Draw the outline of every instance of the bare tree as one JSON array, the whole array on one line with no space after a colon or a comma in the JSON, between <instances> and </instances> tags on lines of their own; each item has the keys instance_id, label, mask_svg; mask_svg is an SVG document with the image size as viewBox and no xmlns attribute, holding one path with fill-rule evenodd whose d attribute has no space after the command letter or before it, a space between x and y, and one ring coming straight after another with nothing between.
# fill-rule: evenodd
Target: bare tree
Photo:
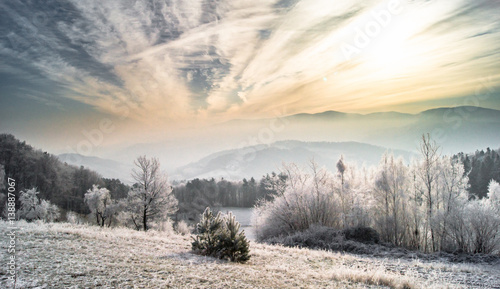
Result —
<instances>
[{"instance_id":1,"label":"bare tree","mask_svg":"<svg viewBox=\"0 0 500 289\"><path fill-rule=\"evenodd\" d=\"M455 211L466 203L468 196L467 197L468 178L465 173L463 165L458 159L449 158L445 156L441 159L440 172L440 176L438 184L440 211L437 220L438 220L439 236L439 250L445 250L448 246L452 246L453 235L450 230L449 225L457 220Z\"/></svg>"},{"instance_id":2,"label":"bare tree","mask_svg":"<svg viewBox=\"0 0 500 289\"><path fill-rule=\"evenodd\" d=\"M132 190L128 194L126 207L130 214L132 221L138 230L141 228L145 231L149 229L149 224L151 220L159 218L164 218L168 215L174 213L177 209L177 200L173 194L172 189L165 174L160 171L160 164L157 158L153 158L149 159L145 156L140 156L134 162L136 168L133 169L132 176L137 183L134 185Z\"/></svg>"},{"instance_id":3,"label":"bare tree","mask_svg":"<svg viewBox=\"0 0 500 289\"><path fill-rule=\"evenodd\" d=\"M404 165L402 157L395 159L392 154L385 153L379 166L378 173L375 179L374 192L374 196L377 203L378 211L382 215L378 218L378 222L382 236L385 241L389 241L397 245L401 245L405 236L405 230L407 226L406 205L408 190L408 168Z\"/></svg>"},{"instance_id":4,"label":"bare tree","mask_svg":"<svg viewBox=\"0 0 500 289\"><path fill-rule=\"evenodd\" d=\"M422 184L421 189L426 200L426 207L427 211L426 220L426 231L430 231L431 245L430 249L426 240L425 250L431 249L434 252L436 249L435 230L432 224L434 213L434 209L436 200L435 195L439 173L438 174L439 158L439 147L435 141L432 141L429 134L422 136L422 141L419 148L422 158L420 165L420 169L416 172Z\"/></svg>"}]
</instances>

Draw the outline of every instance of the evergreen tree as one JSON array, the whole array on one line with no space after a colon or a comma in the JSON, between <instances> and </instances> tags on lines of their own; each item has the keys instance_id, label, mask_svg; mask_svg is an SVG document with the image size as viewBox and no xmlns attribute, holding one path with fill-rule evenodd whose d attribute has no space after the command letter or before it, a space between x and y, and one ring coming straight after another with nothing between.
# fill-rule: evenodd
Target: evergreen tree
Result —
<instances>
[{"instance_id":1,"label":"evergreen tree","mask_svg":"<svg viewBox=\"0 0 500 289\"><path fill-rule=\"evenodd\" d=\"M220 242L219 247L218 253L218 257L222 259L225 258L229 258L231 261L236 262L244 263L250 259L249 250L249 245L247 240L243 231L239 233L240 226L239 222L237 222L234 215L230 212L224 217L223 222L224 228L218 237Z\"/></svg>"},{"instance_id":2,"label":"evergreen tree","mask_svg":"<svg viewBox=\"0 0 500 289\"><path fill-rule=\"evenodd\" d=\"M244 232L239 232L240 226L232 213L224 216L219 212L215 217L209 207L207 207L201 217L196 229L197 234L192 243L192 250L197 254L216 257L220 259L229 259L230 261L244 263L250 259L249 250L249 244L245 236Z\"/></svg>"},{"instance_id":3,"label":"evergreen tree","mask_svg":"<svg viewBox=\"0 0 500 289\"><path fill-rule=\"evenodd\" d=\"M220 211L214 218L213 212L207 207L201 217L199 222L196 227L196 237L192 243L192 250L196 253L202 255L208 256L212 256L216 255L219 247L219 241L218 234L223 226L223 222Z\"/></svg>"}]
</instances>

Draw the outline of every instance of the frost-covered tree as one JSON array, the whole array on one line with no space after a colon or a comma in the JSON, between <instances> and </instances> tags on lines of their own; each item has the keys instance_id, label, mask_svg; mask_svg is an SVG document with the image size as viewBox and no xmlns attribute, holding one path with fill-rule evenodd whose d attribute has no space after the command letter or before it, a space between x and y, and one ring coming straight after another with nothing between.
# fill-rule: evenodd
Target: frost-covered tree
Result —
<instances>
[{"instance_id":1,"label":"frost-covered tree","mask_svg":"<svg viewBox=\"0 0 500 289\"><path fill-rule=\"evenodd\" d=\"M491 204L498 214L500 214L500 185L497 181L493 180L491 180L488 187L488 197Z\"/></svg>"},{"instance_id":2,"label":"frost-covered tree","mask_svg":"<svg viewBox=\"0 0 500 289\"><path fill-rule=\"evenodd\" d=\"M230 211L224 218L224 230L220 233L219 237L220 243L220 249L218 253L218 257L222 259L228 258L230 261L244 263L250 259L250 255L249 244L244 233L244 231L240 231L240 224L236 220L234 215Z\"/></svg>"},{"instance_id":3,"label":"frost-covered tree","mask_svg":"<svg viewBox=\"0 0 500 289\"><path fill-rule=\"evenodd\" d=\"M368 215L368 210L372 207L374 202L372 194L373 190L371 182L367 182L366 171L363 169L359 169L355 163L350 163L344 162L345 172L344 170L343 185L342 184L342 179L332 178L333 190L336 196L336 201L342 209L342 227L345 228L361 226L371 226L371 219Z\"/></svg>"},{"instance_id":4,"label":"frost-covered tree","mask_svg":"<svg viewBox=\"0 0 500 289\"><path fill-rule=\"evenodd\" d=\"M345 182L345 176L347 168L347 165L345 164L343 155L342 154L339 160L336 165L337 170L340 181L340 185L337 186L336 192L340 201L342 212L342 223L344 227L347 225L348 221L347 222L349 200L349 187Z\"/></svg>"},{"instance_id":5,"label":"frost-covered tree","mask_svg":"<svg viewBox=\"0 0 500 289\"><path fill-rule=\"evenodd\" d=\"M487 254L498 253L500 252L500 212L499 208L500 186L496 181L490 181L488 188L488 192L487 197L480 200L471 200L468 205L468 211L467 220L469 221L470 239L470 243L471 247L470 252L475 253L483 253Z\"/></svg>"},{"instance_id":6,"label":"frost-covered tree","mask_svg":"<svg viewBox=\"0 0 500 289\"><path fill-rule=\"evenodd\" d=\"M126 209L132 221L138 230L142 228L145 231L150 228L150 221L157 219L165 219L169 214L176 213L178 201L172 193L172 189L165 174L161 172L159 160L155 158L148 159L144 156L140 156L134 162L136 168L133 169L132 176L136 182L131 191L129 191L126 201Z\"/></svg>"},{"instance_id":7,"label":"frost-covered tree","mask_svg":"<svg viewBox=\"0 0 500 289\"><path fill-rule=\"evenodd\" d=\"M436 229L436 235L440 250L449 249L453 248L455 245L453 234L450 229L450 224L454 222L460 222L457 218L457 214L455 211L459 210L464 206L467 201L467 195L468 179L464 172L463 164L457 159L452 159L446 156L440 159L440 165L439 176L437 184L438 188L436 202L436 215L433 221L433 225Z\"/></svg>"},{"instance_id":8,"label":"frost-covered tree","mask_svg":"<svg viewBox=\"0 0 500 289\"><path fill-rule=\"evenodd\" d=\"M31 189L26 191L21 191L19 199L20 204L20 208L18 212L18 217L29 221L36 220L42 220L52 222L59 218L60 214L60 210L57 206L46 200L39 200L38 196L39 192L35 187Z\"/></svg>"},{"instance_id":9,"label":"frost-covered tree","mask_svg":"<svg viewBox=\"0 0 500 289\"><path fill-rule=\"evenodd\" d=\"M417 159L413 159L410 165L409 170L409 181L408 207L407 214L409 215L408 230L408 234L406 242L406 246L410 248L418 250L422 248L423 241L422 241L425 237L423 227L425 216L425 206L424 201L423 192L420 188L420 181L417 176L417 172L419 169L419 163Z\"/></svg>"},{"instance_id":10,"label":"frost-covered tree","mask_svg":"<svg viewBox=\"0 0 500 289\"><path fill-rule=\"evenodd\" d=\"M39 206L40 202L38 196L39 193L35 187L26 191L21 191L19 196L20 208L18 212L20 218L28 220L33 220L42 218Z\"/></svg>"},{"instance_id":11,"label":"frost-covered tree","mask_svg":"<svg viewBox=\"0 0 500 289\"><path fill-rule=\"evenodd\" d=\"M57 220L60 216L60 210L58 206L56 205L47 200L41 200L39 207L40 214L42 219L47 222L53 222Z\"/></svg>"},{"instance_id":12,"label":"frost-covered tree","mask_svg":"<svg viewBox=\"0 0 500 289\"><path fill-rule=\"evenodd\" d=\"M94 184L91 190L90 188L85 195L84 200L85 202L96 219L96 224L102 227L105 225L106 220L110 219L115 213L114 207L114 203L111 197L109 190L105 188L99 188L99 186Z\"/></svg>"},{"instance_id":13,"label":"frost-covered tree","mask_svg":"<svg viewBox=\"0 0 500 289\"><path fill-rule=\"evenodd\" d=\"M336 165L337 170L338 170L339 175L341 178L341 182L343 186L344 183L344 174L347 168L346 167L345 163L344 162L344 158L342 154L339 160Z\"/></svg>"},{"instance_id":14,"label":"frost-covered tree","mask_svg":"<svg viewBox=\"0 0 500 289\"><path fill-rule=\"evenodd\" d=\"M430 135L428 134L422 136L422 140L420 144L419 150L421 154L421 158L418 163L418 167L416 171L417 183L418 189L420 190L425 201L426 217L425 228L424 226L425 240L424 249L427 251L436 251L436 229L433 223L437 199L437 184L439 176L439 147L435 141L431 140Z\"/></svg>"},{"instance_id":15,"label":"frost-covered tree","mask_svg":"<svg viewBox=\"0 0 500 289\"><path fill-rule=\"evenodd\" d=\"M480 253L489 254L497 252L500 250L500 216L487 197L480 200L473 200L468 203L467 212L467 218L469 225L470 236L469 245L470 247L469 252L474 253Z\"/></svg>"},{"instance_id":16,"label":"frost-covered tree","mask_svg":"<svg viewBox=\"0 0 500 289\"><path fill-rule=\"evenodd\" d=\"M398 245L402 245L404 240L407 235L408 221L407 210L408 192L409 194L408 168L403 162L402 158L395 159L392 154L385 153L382 158L375 178L374 191L374 197L376 201L377 207L375 211L377 227L383 240Z\"/></svg>"}]
</instances>

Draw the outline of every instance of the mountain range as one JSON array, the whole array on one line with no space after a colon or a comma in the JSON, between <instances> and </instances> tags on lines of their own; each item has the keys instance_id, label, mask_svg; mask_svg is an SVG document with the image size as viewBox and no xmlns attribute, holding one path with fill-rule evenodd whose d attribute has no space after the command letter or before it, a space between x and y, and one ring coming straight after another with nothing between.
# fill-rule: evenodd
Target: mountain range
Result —
<instances>
[{"instance_id":1,"label":"mountain range","mask_svg":"<svg viewBox=\"0 0 500 289\"><path fill-rule=\"evenodd\" d=\"M342 155L347 163L355 163L360 166L364 165L368 166L377 165L384 152L389 151L395 155L403 157L406 161L410 160L412 153L401 150L392 150L378 146L355 142L312 142L290 141L280 141L271 144L251 146L221 152L210 155L198 161L179 168L170 177L178 179L209 178L213 177L218 178L222 177L233 180L252 177L259 178L272 171L278 172L283 163L293 162L300 166L306 166L313 160L318 164L325 167L331 171L336 171L336 164Z\"/></svg>"},{"instance_id":2,"label":"mountain range","mask_svg":"<svg viewBox=\"0 0 500 289\"><path fill-rule=\"evenodd\" d=\"M429 133L441 148L442 154L454 154L460 152L471 152L488 147L495 149L500 147L500 111L486 108L466 106L432 109L415 114L392 112L383 112L366 114L348 113L330 111L314 114L277 115L273 118L250 120L233 120L209 127L205 131L203 135L186 140L171 140L167 143L162 142L145 144L117 152L111 158L120 161L115 163L99 161L81 156L82 162L71 164L88 166L106 176L129 178L132 165L131 156L145 155L158 157L173 179L188 179L198 177L224 177L228 178L257 177L279 168L282 162L294 162L304 165L312 159L334 171L336 162L342 153L347 161L370 165L377 164L384 151L391 150L408 160L412 154L418 153L418 148L422 135Z\"/></svg>"},{"instance_id":3,"label":"mountain range","mask_svg":"<svg viewBox=\"0 0 500 289\"><path fill-rule=\"evenodd\" d=\"M395 112L383 112L366 114L346 113L330 111L314 114L299 114L262 120L247 121L237 120L227 122L219 126L221 130L234 131L237 127L241 132L258 137L265 130L274 127L278 128L272 135L272 141L287 140L340 142L353 141L408 151L416 151L422 135L428 133L440 146L443 153L450 154L461 152L472 152L478 149L489 147L496 148L500 146L500 111L491 109L469 106L461 106L450 108L440 108L427 110L417 114L411 114Z\"/></svg>"},{"instance_id":4,"label":"mountain range","mask_svg":"<svg viewBox=\"0 0 500 289\"><path fill-rule=\"evenodd\" d=\"M60 161L64 162L70 165L81 166L93 170L97 172L101 175L106 178L112 178L119 179L123 182L128 184L132 183L131 172L132 168L132 164L128 165L114 160L101 158L93 156L86 156L73 153L68 154L63 154L57 155Z\"/></svg>"}]
</instances>

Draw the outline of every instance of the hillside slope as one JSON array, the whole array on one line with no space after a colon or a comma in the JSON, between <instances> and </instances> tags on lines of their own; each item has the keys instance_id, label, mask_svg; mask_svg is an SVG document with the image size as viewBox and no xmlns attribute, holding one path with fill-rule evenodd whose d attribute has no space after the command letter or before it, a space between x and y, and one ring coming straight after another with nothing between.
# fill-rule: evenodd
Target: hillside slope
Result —
<instances>
[{"instance_id":1,"label":"hillside slope","mask_svg":"<svg viewBox=\"0 0 500 289\"><path fill-rule=\"evenodd\" d=\"M362 257L345 254L251 243L251 260L246 264L236 264L211 258L194 255L190 252L190 238L152 231L145 233L127 229L103 229L83 225L30 223L18 222L19 229L16 238L18 251L16 256L18 277L16 288L67 288L71 287L86 288L493 288L500 285L500 268L486 265L451 264L439 262L429 263L416 260L411 261ZM0 288L11 288L7 278L6 266L0 266ZM10 256L4 242L0 254L0 262L6 265ZM0 234L5 235L8 230L8 223L1 221Z\"/></svg>"}]
</instances>

